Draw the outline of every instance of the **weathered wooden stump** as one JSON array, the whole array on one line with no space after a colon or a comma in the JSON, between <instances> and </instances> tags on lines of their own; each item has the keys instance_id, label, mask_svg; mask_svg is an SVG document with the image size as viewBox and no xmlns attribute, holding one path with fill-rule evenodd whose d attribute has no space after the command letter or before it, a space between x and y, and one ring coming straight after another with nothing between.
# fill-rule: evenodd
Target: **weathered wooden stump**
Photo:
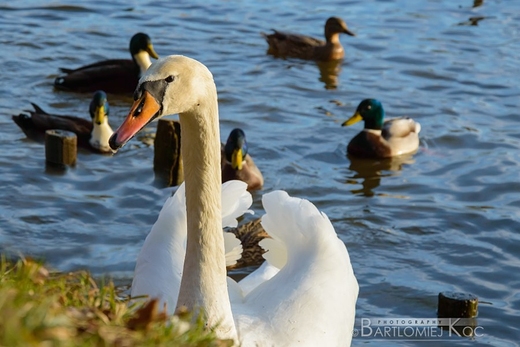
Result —
<instances>
[{"instance_id":1,"label":"weathered wooden stump","mask_svg":"<svg viewBox=\"0 0 520 347\"><path fill-rule=\"evenodd\" d=\"M59 130L47 130L45 134L45 150L46 162L59 165L75 165L77 154L77 137L75 133L69 131Z\"/></svg>"},{"instance_id":2,"label":"weathered wooden stump","mask_svg":"<svg viewBox=\"0 0 520 347\"><path fill-rule=\"evenodd\" d=\"M477 316L478 310L478 298L472 294L449 292L440 292L438 298L438 311L437 316L440 318L472 318Z\"/></svg>"},{"instance_id":3,"label":"weathered wooden stump","mask_svg":"<svg viewBox=\"0 0 520 347\"><path fill-rule=\"evenodd\" d=\"M166 182L168 186L176 186L181 184L184 180L183 167L181 153L181 134L180 123L174 120L164 119L159 119L157 126L156 136L154 142L154 171L157 176Z\"/></svg>"},{"instance_id":4,"label":"weathered wooden stump","mask_svg":"<svg viewBox=\"0 0 520 347\"><path fill-rule=\"evenodd\" d=\"M450 335L469 338L475 336L478 330L476 317L478 313L478 298L472 294L449 292L440 292L438 298L438 310L437 315L441 323L442 321L442 329L448 331Z\"/></svg>"}]
</instances>

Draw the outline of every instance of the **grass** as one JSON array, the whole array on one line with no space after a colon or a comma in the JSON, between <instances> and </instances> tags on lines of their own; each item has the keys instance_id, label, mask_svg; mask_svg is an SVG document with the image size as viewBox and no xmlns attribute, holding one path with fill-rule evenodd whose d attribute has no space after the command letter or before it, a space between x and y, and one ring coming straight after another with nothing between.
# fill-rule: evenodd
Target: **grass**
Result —
<instances>
[{"instance_id":1,"label":"grass","mask_svg":"<svg viewBox=\"0 0 520 347\"><path fill-rule=\"evenodd\" d=\"M28 259L22 259L13 262L1 257L0 262L0 346L174 346L231 346L233 342L217 340L213 332L206 328L201 318L192 324L188 316L181 318L174 316L169 317L159 307L157 300L132 300L119 297L113 283L99 284L85 270L71 273L61 273L49 271L42 263Z\"/></svg>"}]
</instances>

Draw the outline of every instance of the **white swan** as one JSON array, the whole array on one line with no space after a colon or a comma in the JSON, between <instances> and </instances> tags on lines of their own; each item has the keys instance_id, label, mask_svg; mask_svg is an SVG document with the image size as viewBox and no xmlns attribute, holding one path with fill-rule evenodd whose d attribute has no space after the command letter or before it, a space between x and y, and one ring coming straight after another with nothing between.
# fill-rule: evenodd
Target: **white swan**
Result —
<instances>
[{"instance_id":1,"label":"white swan","mask_svg":"<svg viewBox=\"0 0 520 347\"><path fill-rule=\"evenodd\" d=\"M242 346L348 346L351 342L358 288L346 247L338 238L329 219L308 201L290 197L282 190L263 195L263 203L266 213L262 218L263 227L274 238L270 263L249 275L257 280L245 292L239 283L227 279L222 227L221 204L220 147L217 94L212 75L203 64L184 56L169 56L151 65L140 81L134 96L135 101L126 119L110 139L112 149L118 149L151 121L161 116L178 113L183 132L181 147L184 161L187 216L187 246L176 309L186 308L196 313L203 309L208 326L215 327L218 337L233 339ZM270 266L281 267L280 272L265 270ZM171 266L166 260L156 266Z\"/></svg>"}]
</instances>

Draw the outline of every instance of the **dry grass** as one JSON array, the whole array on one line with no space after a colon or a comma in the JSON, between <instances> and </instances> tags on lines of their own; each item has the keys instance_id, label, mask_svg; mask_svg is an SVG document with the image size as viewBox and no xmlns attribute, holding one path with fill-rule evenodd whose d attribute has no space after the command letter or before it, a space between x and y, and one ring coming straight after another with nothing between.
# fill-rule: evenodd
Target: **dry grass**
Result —
<instances>
[{"instance_id":1,"label":"dry grass","mask_svg":"<svg viewBox=\"0 0 520 347\"><path fill-rule=\"evenodd\" d=\"M131 300L120 298L113 284L100 285L85 271L66 273L51 272L40 263L29 259L21 259L15 262L9 262L3 256L0 260L0 346L164 346L232 346L231 341L218 341L211 330L206 329L201 319L190 325L188 318L168 317L158 306L157 301Z\"/></svg>"}]
</instances>

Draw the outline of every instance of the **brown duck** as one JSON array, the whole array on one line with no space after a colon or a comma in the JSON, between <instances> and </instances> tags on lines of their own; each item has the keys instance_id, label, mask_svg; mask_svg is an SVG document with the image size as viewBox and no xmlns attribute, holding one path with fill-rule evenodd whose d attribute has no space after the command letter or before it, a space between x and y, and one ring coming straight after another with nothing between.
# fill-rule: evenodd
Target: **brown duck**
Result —
<instances>
[{"instance_id":1,"label":"brown duck","mask_svg":"<svg viewBox=\"0 0 520 347\"><path fill-rule=\"evenodd\" d=\"M308 60L323 61L328 61L340 59L344 58L344 50L339 39L339 34L344 33L351 36L356 36L353 32L348 29L346 23L341 19L337 17L330 17L325 24L325 41L304 35L287 33L274 30L274 34L268 34L262 33L269 45L268 53L281 57L290 57Z\"/></svg>"}]
</instances>

